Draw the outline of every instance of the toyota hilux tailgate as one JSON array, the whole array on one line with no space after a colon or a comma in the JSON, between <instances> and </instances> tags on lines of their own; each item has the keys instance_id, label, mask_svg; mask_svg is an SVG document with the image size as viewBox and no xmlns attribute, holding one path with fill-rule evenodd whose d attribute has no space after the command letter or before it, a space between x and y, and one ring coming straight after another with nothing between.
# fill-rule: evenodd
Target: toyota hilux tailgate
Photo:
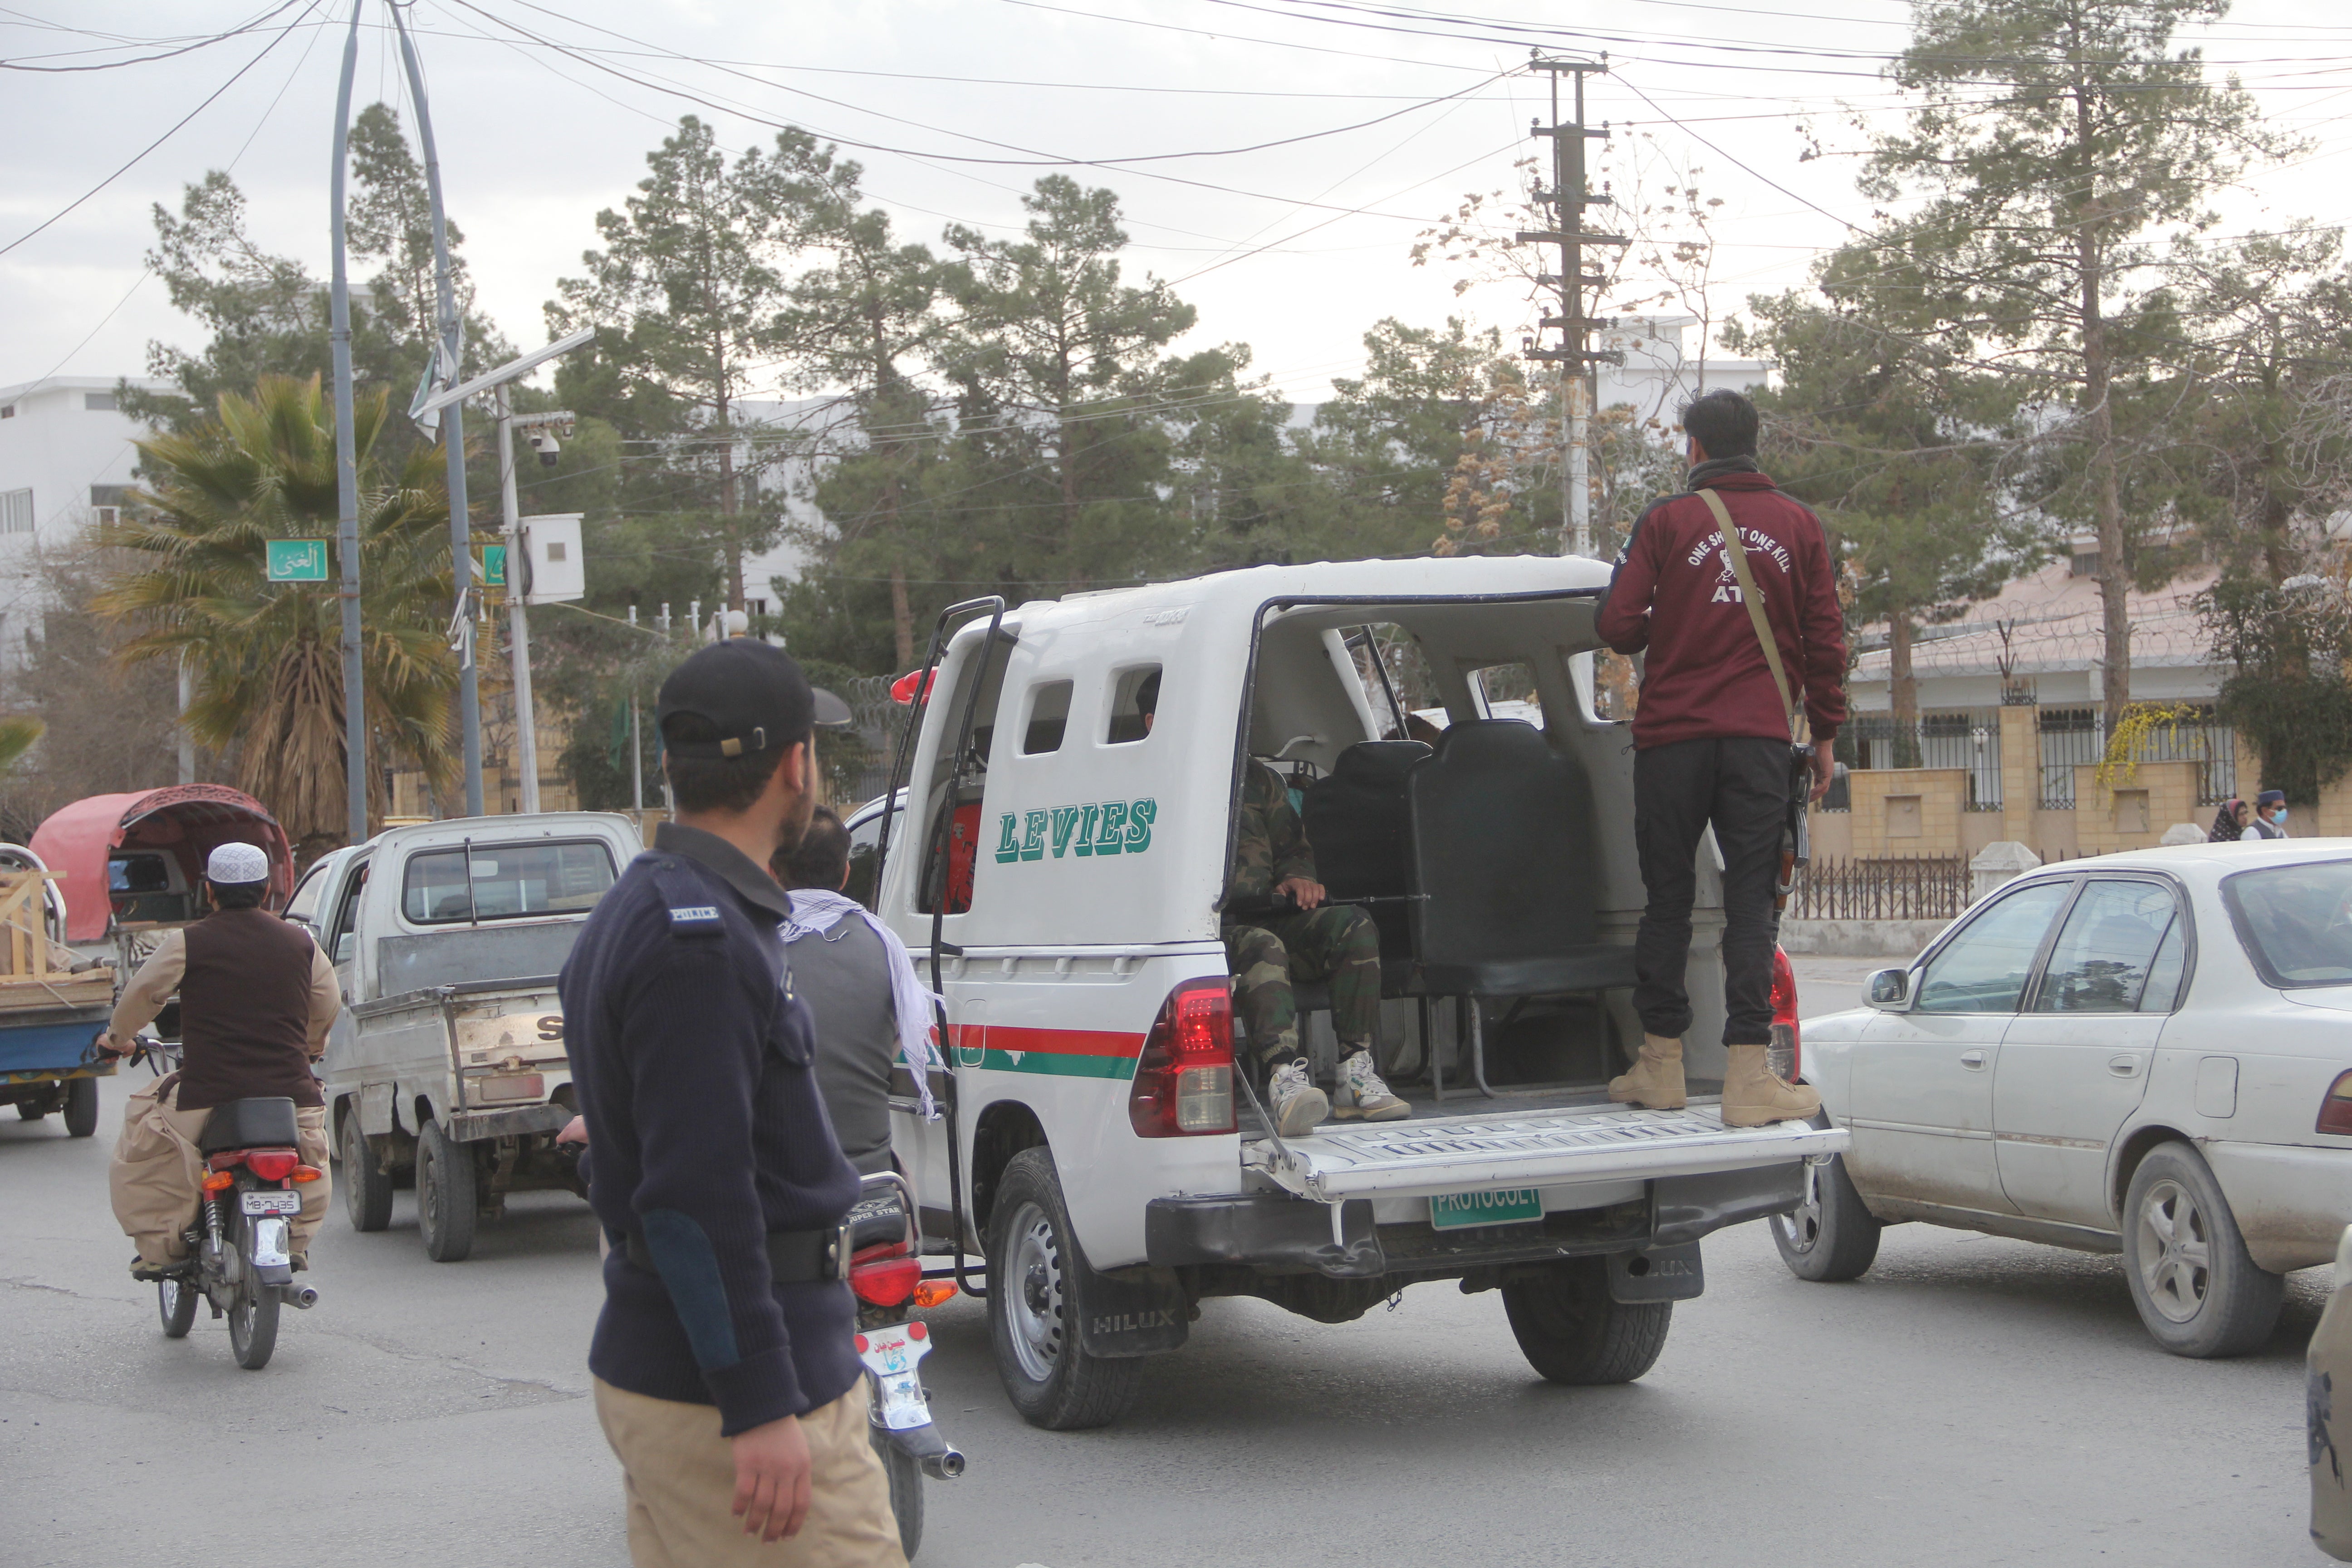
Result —
<instances>
[{"instance_id":1,"label":"toyota hilux tailgate","mask_svg":"<svg viewBox=\"0 0 2352 1568\"><path fill-rule=\"evenodd\" d=\"M1493 1187L1524 1188L1622 1178L1644 1179L1737 1170L1844 1152L1850 1139L1845 1130L1786 1121L1753 1129L1726 1127L1713 1103L1695 1103L1685 1109L1664 1111L1612 1105L1516 1110L1490 1107L1478 1111L1382 1123L1325 1123L1309 1136L1281 1140L1265 1136L1244 1145L1244 1163L1286 1191L1316 1201L1334 1204L1349 1198L1431 1196Z\"/></svg>"}]
</instances>

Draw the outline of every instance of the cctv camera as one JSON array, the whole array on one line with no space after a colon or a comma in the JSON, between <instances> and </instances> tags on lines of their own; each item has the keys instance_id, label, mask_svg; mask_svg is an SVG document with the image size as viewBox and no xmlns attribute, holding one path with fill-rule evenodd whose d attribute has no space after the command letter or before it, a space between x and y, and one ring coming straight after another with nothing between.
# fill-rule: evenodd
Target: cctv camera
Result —
<instances>
[{"instance_id":1,"label":"cctv camera","mask_svg":"<svg viewBox=\"0 0 2352 1568\"><path fill-rule=\"evenodd\" d=\"M560 449L560 441L552 431L545 429L535 429L530 433L530 443L543 467L556 467Z\"/></svg>"}]
</instances>

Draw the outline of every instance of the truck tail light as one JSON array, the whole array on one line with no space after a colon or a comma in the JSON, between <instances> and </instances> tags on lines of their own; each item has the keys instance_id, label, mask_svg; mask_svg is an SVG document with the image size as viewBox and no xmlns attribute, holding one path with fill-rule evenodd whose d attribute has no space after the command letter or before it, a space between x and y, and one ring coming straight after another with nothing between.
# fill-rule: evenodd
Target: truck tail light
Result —
<instances>
[{"instance_id":1,"label":"truck tail light","mask_svg":"<svg viewBox=\"0 0 2352 1568\"><path fill-rule=\"evenodd\" d=\"M1139 1137L1160 1137L1229 1133L1237 1131L1233 1085L1232 1009L1228 984L1222 978L1186 981L1168 996L1143 1046L1130 1093L1130 1120Z\"/></svg>"},{"instance_id":2,"label":"truck tail light","mask_svg":"<svg viewBox=\"0 0 2352 1568\"><path fill-rule=\"evenodd\" d=\"M1773 954L1769 999L1772 1011L1771 1047L1768 1054L1770 1070L1788 1082L1797 1082L1801 1071L1801 1047L1797 983L1792 963L1786 952L1776 943Z\"/></svg>"},{"instance_id":3,"label":"truck tail light","mask_svg":"<svg viewBox=\"0 0 2352 1568\"><path fill-rule=\"evenodd\" d=\"M2345 1071L2335 1079L2323 1101L2315 1130L2320 1133L2352 1136L2352 1071Z\"/></svg>"}]
</instances>

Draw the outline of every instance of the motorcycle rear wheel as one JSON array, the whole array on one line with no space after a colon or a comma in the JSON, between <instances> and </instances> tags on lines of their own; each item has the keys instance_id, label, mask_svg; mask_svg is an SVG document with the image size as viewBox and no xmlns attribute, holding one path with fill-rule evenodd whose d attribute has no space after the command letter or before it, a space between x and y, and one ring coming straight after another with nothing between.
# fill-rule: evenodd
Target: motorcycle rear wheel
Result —
<instances>
[{"instance_id":1,"label":"motorcycle rear wheel","mask_svg":"<svg viewBox=\"0 0 2352 1568\"><path fill-rule=\"evenodd\" d=\"M233 1352L237 1364L243 1369L257 1371L265 1367L272 1355L278 1329L281 1302L276 1292L255 1279L248 1225L240 1215L230 1240L245 1261L227 1315Z\"/></svg>"},{"instance_id":2,"label":"motorcycle rear wheel","mask_svg":"<svg viewBox=\"0 0 2352 1568\"><path fill-rule=\"evenodd\" d=\"M165 1279L158 1283L159 1314L164 1336L171 1339L184 1339L190 1331L201 1293L191 1283L177 1279Z\"/></svg>"},{"instance_id":3,"label":"motorcycle rear wheel","mask_svg":"<svg viewBox=\"0 0 2352 1568\"><path fill-rule=\"evenodd\" d=\"M908 1456L889 1441L883 1428L870 1427L870 1436L888 1481L890 1503L898 1533L903 1555L911 1563L916 1555L922 1538L925 1521L923 1487L924 1476L918 1460Z\"/></svg>"}]
</instances>

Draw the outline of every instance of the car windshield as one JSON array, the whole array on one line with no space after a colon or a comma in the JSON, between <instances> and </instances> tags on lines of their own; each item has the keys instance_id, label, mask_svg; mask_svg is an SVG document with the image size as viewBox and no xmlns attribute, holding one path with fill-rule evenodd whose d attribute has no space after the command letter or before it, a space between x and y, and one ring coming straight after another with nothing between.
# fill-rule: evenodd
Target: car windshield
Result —
<instances>
[{"instance_id":1,"label":"car windshield","mask_svg":"<svg viewBox=\"0 0 2352 1568\"><path fill-rule=\"evenodd\" d=\"M403 913L411 924L467 923L479 921L586 911L615 879L611 853L604 842L594 841L491 843L415 853L407 859L403 877Z\"/></svg>"},{"instance_id":2,"label":"car windshield","mask_svg":"<svg viewBox=\"0 0 2352 1568\"><path fill-rule=\"evenodd\" d=\"M2222 893L2241 942L2268 984L2283 987L2352 984L2352 859L2296 865L2240 873L2223 882Z\"/></svg>"}]
</instances>

